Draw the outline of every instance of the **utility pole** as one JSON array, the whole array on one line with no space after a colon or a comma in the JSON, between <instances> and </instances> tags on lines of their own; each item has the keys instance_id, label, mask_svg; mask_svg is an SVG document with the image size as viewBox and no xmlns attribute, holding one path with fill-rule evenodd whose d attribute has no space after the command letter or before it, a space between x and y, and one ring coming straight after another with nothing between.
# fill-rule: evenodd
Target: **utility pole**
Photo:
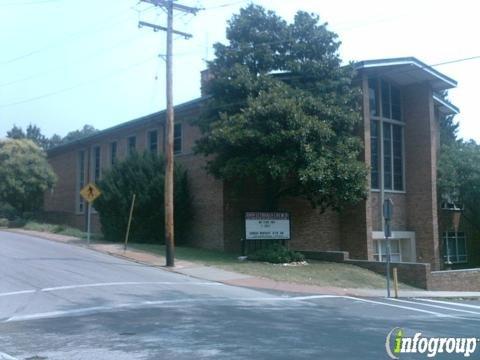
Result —
<instances>
[{"instance_id":1,"label":"utility pole","mask_svg":"<svg viewBox=\"0 0 480 360\"><path fill-rule=\"evenodd\" d=\"M174 0L143 0L141 1L165 8L167 12L167 28L161 26L141 21L139 23L139 28L144 26L152 28L155 32L160 31L166 31L166 38L167 42L166 51L166 99L167 107L166 130L166 149L165 147L166 158L164 199L165 211L165 234L166 256L166 267L174 267L174 202L174 156L173 152L174 134L174 120L173 97L172 91L173 85L172 59L173 37L173 33L184 36L187 40L193 35L182 32L173 29L173 11L177 10L195 15L200 9L187 6L172 2Z\"/></svg>"}]
</instances>

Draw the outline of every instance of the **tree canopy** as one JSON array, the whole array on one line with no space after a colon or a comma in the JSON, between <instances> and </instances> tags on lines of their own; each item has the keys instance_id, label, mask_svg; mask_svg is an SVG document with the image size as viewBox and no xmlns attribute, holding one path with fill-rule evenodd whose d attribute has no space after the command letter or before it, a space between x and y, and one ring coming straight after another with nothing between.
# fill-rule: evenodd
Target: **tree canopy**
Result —
<instances>
[{"instance_id":1,"label":"tree canopy","mask_svg":"<svg viewBox=\"0 0 480 360\"><path fill-rule=\"evenodd\" d=\"M7 137L13 139L28 139L32 141L44 150L46 150L51 147L50 142L48 138L42 134L41 130L37 125L29 124L25 133L22 128L15 125L13 127L10 131L7 132Z\"/></svg>"},{"instance_id":2,"label":"tree canopy","mask_svg":"<svg viewBox=\"0 0 480 360\"><path fill-rule=\"evenodd\" d=\"M53 186L56 180L55 174L48 163L44 152L35 144L31 140L25 139L0 141L0 202L8 204L21 213L28 211L38 210L42 205L44 192Z\"/></svg>"},{"instance_id":3,"label":"tree canopy","mask_svg":"<svg viewBox=\"0 0 480 360\"><path fill-rule=\"evenodd\" d=\"M7 131L7 138L16 139L28 139L32 141L44 150L47 150L59 145L68 143L82 138L93 134L99 130L95 129L92 125L84 125L82 129L77 130L69 132L63 139L60 135L56 134L53 135L49 138L41 133L41 129L37 126L30 123L26 129L26 133L21 127L14 125L11 130Z\"/></svg>"},{"instance_id":4,"label":"tree canopy","mask_svg":"<svg viewBox=\"0 0 480 360\"><path fill-rule=\"evenodd\" d=\"M62 140L62 144L68 143L85 137L93 134L100 131L93 126L91 125L86 124L88 125L84 125L81 129L69 132Z\"/></svg>"},{"instance_id":5,"label":"tree canopy","mask_svg":"<svg viewBox=\"0 0 480 360\"><path fill-rule=\"evenodd\" d=\"M141 242L164 242L164 172L165 162L163 157L147 152L140 154L135 152L123 161L117 163L109 170L98 184L102 191L102 195L94 203L95 209L99 212L102 231L106 239L113 241L122 241L125 235L132 196L136 193L136 199L131 229L130 240ZM191 203L187 181L187 174L178 164L175 169L174 203L175 219L175 236L180 243L184 240L189 228L189 222L192 216Z\"/></svg>"},{"instance_id":6,"label":"tree canopy","mask_svg":"<svg viewBox=\"0 0 480 360\"><path fill-rule=\"evenodd\" d=\"M480 231L480 147L474 140L466 141L458 138L458 123L455 122L453 116L440 118L440 133L441 145L440 154L438 162L438 173L437 186L440 202L444 202L464 208L464 216L470 224Z\"/></svg>"},{"instance_id":7,"label":"tree canopy","mask_svg":"<svg viewBox=\"0 0 480 360\"><path fill-rule=\"evenodd\" d=\"M351 66L342 66L338 51L340 43L336 34L328 30L317 15L299 11L290 25L272 11L251 4L232 17L228 24L227 33L228 44L215 44L215 59L208 64L212 79L207 86L210 97L201 117L196 121L204 136L197 142L196 151L209 157L208 170L218 178L240 184L251 178L266 187L266 206L274 208L278 199L284 196L302 197L324 210L328 208L338 209L364 198L366 191L367 168L358 158L363 144L354 132L360 122L359 89L352 84L354 72Z\"/></svg>"}]
</instances>

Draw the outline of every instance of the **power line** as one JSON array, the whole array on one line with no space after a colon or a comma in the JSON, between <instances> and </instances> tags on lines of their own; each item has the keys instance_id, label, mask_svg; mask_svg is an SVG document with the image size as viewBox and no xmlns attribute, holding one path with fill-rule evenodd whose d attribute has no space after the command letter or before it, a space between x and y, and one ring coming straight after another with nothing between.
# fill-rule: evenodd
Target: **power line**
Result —
<instances>
[{"instance_id":1,"label":"power line","mask_svg":"<svg viewBox=\"0 0 480 360\"><path fill-rule=\"evenodd\" d=\"M90 60L107 53L111 50L117 48L122 45L126 43L132 42L133 40L137 40L139 36L135 34L135 36L128 38L116 43L113 45L108 47L104 47L97 51L90 53L90 55L82 58L78 58L74 61L70 63L64 64L66 66L78 63L83 63L87 60ZM58 72L62 70L62 68L56 67L55 68L48 70L36 73L20 78L2 83L0 83L0 88L9 86L44 76L50 74Z\"/></svg>"},{"instance_id":2,"label":"power line","mask_svg":"<svg viewBox=\"0 0 480 360\"><path fill-rule=\"evenodd\" d=\"M51 96L55 95L95 82L108 78L120 72L126 71L133 67L136 67L157 57L155 56L141 62L130 65L125 68L119 70L112 74L97 78L90 81L78 84L52 92L23 100L7 104L1 105L0 104L0 108L3 108L21 104ZM422 66L422 68L431 67L435 67L450 64L480 59L480 55L474 56L449 60L429 65ZM395 74L396 73L401 74L416 71L418 70L418 68L414 68L401 71L396 70ZM379 75L387 75L395 70L385 70L387 71L380 72ZM225 107L233 105L240 104L241 103L230 103L220 107Z\"/></svg>"},{"instance_id":3,"label":"power line","mask_svg":"<svg viewBox=\"0 0 480 360\"><path fill-rule=\"evenodd\" d=\"M7 65L24 59L47 50L54 48L61 45L67 41L76 38L81 38L87 35L92 34L96 34L104 28L108 28L112 25L119 23L128 18L130 14L122 16L117 16L106 18L114 21L109 22L105 23L105 19L101 21L98 25L101 25L92 28L90 27L87 31L82 31L68 35L58 40L50 42L50 43L40 48L35 49L1 62L0 61L0 65Z\"/></svg>"},{"instance_id":4,"label":"power line","mask_svg":"<svg viewBox=\"0 0 480 360\"><path fill-rule=\"evenodd\" d=\"M0 2L0 7L7 6L12 6L31 5L39 5L47 3L57 3L65 0L41 0L39 1L35 1L19 2L1 3Z\"/></svg>"},{"instance_id":5,"label":"power line","mask_svg":"<svg viewBox=\"0 0 480 360\"><path fill-rule=\"evenodd\" d=\"M241 1L237 1L230 3L226 3L214 6L206 7L204 9L205 11L210 10L218 9L220 8L224 8L237 5L240 4L248 2L251 2L251 0L239 0Z\"/></svg>"},{"instance_id":6,"label":"power line","mask_svg":"<svg viewBox=\"0 0 480 360\"><path fill-rule=\"evenodd\" d=\"M480 55L476 55L478 56L474 56L463 58L452 60L442 62L431 65L430 66L432 67L445 65L455 63L467 61L471 60L480 59Z\"/></svg>"},{"instance_id":7,"label":"power line","mask_svg":"<svg viewBox=\"0 0 480 360\"><path fill-rule=\"evenodd\" d=\"M64 88L51 92L40 95L22 100L6 104L0 105L0 109L27 103L38 100L56 95L73 90L74 89L104 80L125 72L141 65L158 57L156 56L151 56L142 61L132 64L105 75L86 81Z\"/></svg>"}]
</instances>

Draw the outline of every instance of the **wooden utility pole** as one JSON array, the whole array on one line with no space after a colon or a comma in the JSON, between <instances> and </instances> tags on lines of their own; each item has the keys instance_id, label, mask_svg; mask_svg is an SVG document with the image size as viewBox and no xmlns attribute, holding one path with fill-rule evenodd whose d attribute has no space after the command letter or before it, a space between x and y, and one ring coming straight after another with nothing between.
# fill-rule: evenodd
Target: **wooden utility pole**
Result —
<instances>
[{"instance_id":1,"label":"wooden utility pole","mask_svg":"<svg viewBox=\"0 0 480 360\"><path fill-rule=\"evenodd\" d=\"M182 32L173 29L173 10L190 13L195 15L200 9L186 6L175 3L171 0L142 0L142 1L167 9L167 28L161 26L141 21L139 23L139 28L144 26L152 28L155 31L166 31L166 38L167 42L166 49L166 100L167 106L166 129L166 145L165 152L166 157L165 180L164 198L165 210L165 234L166 256L166 266L170 267L174 266L174 182L174 156L173 152L174 134L173 84L172 60L173 38L173 33L181 35L188 39L193 35Z\"/></svg>"},{"instance_id":2,"label":"wooden utility pole","mask_svg":"<svg viewBox=\"0 0 480 360\"><path fill-rule=\"evenodd\" d=\"M166 266L173 267L174 263L174 193L173 185L174 179L174 162L173 153L174 131L174 116L172 86L172 47L173 7L173 0L168 0L167 11L167 43L166 66L166 99L167 111L166 128L167 132L166 141L166 171L164 183L165 187L165 235L166 257Z\"/></svg>"}]
</instances>

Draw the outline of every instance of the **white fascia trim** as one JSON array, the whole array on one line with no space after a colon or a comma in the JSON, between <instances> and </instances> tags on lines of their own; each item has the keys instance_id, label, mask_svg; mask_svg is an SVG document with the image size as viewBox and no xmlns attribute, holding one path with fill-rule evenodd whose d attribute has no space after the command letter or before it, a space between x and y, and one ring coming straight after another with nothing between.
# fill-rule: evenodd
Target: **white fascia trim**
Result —
<instances>
[{"instance_id":1,"label":"white fascia trim","mask_svg":"<svg viewBox=\"0 0 480 360\"><path fill-rule=\"evenodd\" d=\"M440 97L436 95L433 95L433 100L442 106L446 107L447 108L454 114L459 114L460 112L458 108L452 104L451 104Z\"/></svg>"},{"instance_id":2,"label":"white fascia trim","mask_svg":"<svg viewBox=\"0 0 480 360\"><path fill-rule=\"evenodd\" d=\"M411 60L399 60L391 61L385 60L387 61L380 61L373 63L362 64L359 68L373 68L386 66L405 65L413 65L422 70L424 70L435 77L447 83L453 88L457 86L457 83L451 79L432 69L427 65L419 63L410 59Z\"/></svg>"}]
</instances>

